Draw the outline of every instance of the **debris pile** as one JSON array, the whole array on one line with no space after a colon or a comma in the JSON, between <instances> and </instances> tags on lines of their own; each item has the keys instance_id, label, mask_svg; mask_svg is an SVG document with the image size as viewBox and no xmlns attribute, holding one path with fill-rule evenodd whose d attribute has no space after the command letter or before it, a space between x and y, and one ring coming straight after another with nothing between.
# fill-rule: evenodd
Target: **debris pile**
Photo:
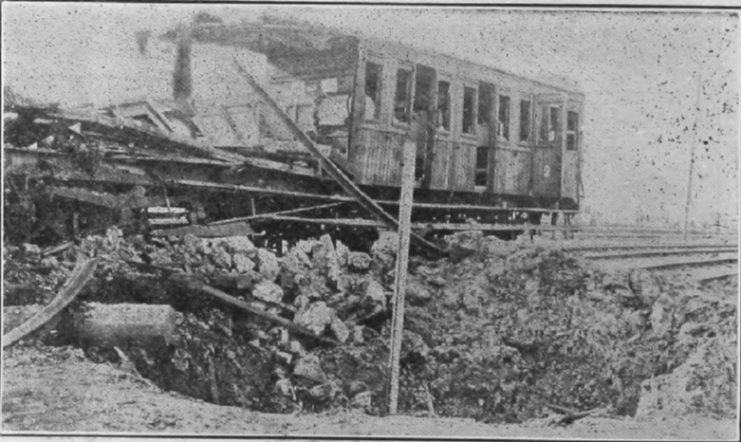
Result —
<instances>
[{"instance_id":1,"label":"debris pile","mask_svg":"<svg viewBox=\"0 0 741 442\"><path fill-rule=\"evenodd\" d=\"M552 410L571 410L575 413L606 407L619 414L650 414L662 411L707 413L728 418L734 413L736 365L736 306L730 293L693 290L644 273L604 274L556 248L485 238L473 232L448 237L449 249L458 251L455 258L433 262L411 259L402 358L401 411L467 417L497 422L544 417ZM201 238L191 235L155 238L125 237L113 228L105 236L91 236L55 257L61 275L77 262L93 255L102 259L94 280L70 316L70 341L85 348L89 358L128 364L161 387L217 403L280 412L354 406L372 413L384 413L395 239L393 234L382 234L369 254L353 251L328 236L296 242L284 255L254 245L247 237ZM18 247L7 252L15 264L14 283L41 258Z\"/></svg>"}]
</instances>

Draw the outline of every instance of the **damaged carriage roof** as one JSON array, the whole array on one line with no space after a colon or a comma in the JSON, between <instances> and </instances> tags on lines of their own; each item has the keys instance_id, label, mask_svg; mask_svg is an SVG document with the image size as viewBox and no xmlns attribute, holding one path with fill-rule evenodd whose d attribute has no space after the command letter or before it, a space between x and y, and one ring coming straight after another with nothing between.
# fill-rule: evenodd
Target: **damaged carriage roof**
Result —
<instances>
[{"instance_id":1,"label":"damaged carriage roof","mask_svg":"<svg viewBox=\"0 0 741 442\"><path fill-rule=\"evenodd\" d=\"M474 67L487 69L504 75L518 77L538 84L582 95L578 82L565 76L549 72L527 73L520 73L450 54L419 48L412 44L384 40L360 34L352 34L312 23L262 17L260 21L233 23L193 21L193 37L197 42L246 48L252 51L264 54L273 66L290 75L300 77L315 77L349 71L355 68L356 51L361 43L377 49L389 48L396 51L413 52L422 55L445 59L456 64L468 64ZM162 37L173 40L177 37L177 31L171 30Z\"/></svg>"}]
</instances>

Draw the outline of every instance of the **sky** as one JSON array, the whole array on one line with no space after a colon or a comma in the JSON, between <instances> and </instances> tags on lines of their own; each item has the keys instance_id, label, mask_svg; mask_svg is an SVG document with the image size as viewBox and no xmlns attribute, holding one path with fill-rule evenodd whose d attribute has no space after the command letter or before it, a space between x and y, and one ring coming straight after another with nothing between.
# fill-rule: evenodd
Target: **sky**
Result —
<instances>
[{"instance_id":1,"label":"sky","mask_svg":"<svg viewBox=\"0 0 741 442\"><path fill-rule=\"evenodd\" d=\"M718 215L726 222L737 219L739 207L738 49L739 41L738 17L726 11L567 9L329 6L302 7L294 6L119 4L86 3L18 4L3 2L3 84L26 96L43 101L55 101L67 105L86 103L103 105L127 99L170 96L170 81L174 58L171 45L155 41L146 59L136 52L134 32L148 29L157 35L205 10L228 21L254 20L263 13L308 21L363 35L399 41L424 49L430 49L518 73L537 77L564 76L577 82L586 95L584 122L583 211L600 222L634 222L639 219L654 222L682 223L686 198L691 147L696 147L689 219L698 223L714 221ZM232 55L234 48L202 47L194 49L195 94L205 99L233 99L246 93L238 76L218 64Z\"/></svg>"}]
</instances>

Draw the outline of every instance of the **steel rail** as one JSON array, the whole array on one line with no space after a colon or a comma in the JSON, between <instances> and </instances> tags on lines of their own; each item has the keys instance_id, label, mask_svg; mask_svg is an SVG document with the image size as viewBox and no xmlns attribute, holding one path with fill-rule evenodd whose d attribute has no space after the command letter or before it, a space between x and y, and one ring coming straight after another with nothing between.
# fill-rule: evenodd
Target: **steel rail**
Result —
<instances>
[{"instance_id":1,"label":"steel rail","mask_svg":"<svg viewBox=\"0 0 741 442\"><path fill-rule=\"evenodd\" d=\"M684 267L693 267L709 265L726 264L738 262L738 257L725 257L723 258L717 258L688 261L669 262L648 264L635 266L632 268L645 269L666 269Z\"/></svg>"},{"instance_id":2,"label":"steel rail","mask_svg":"<svg viewBox=\"0 0 741 442\"><path fill-rule=\"evenodd\" d=\"M586 254L582 256L587 259L610 259L621 258L644 257L658 256L681 255L706 254L716 253L733 252L738 250L738 248L734 246L729 246L727 247L705 248L675 249L662 249L628 252L621 252L597 254Z\"/></svg>"}]
</instances>

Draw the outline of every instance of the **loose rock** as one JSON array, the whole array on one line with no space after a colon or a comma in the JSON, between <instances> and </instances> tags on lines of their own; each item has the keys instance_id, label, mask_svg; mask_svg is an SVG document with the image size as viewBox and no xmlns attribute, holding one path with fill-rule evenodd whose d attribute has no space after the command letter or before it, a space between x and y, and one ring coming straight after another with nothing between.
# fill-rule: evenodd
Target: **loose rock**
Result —
<instances>
[{"instance_id":1,"label":"loose rock","mask_svg":"<svg viewBox=\"0 0 741 442\"><path fill-rule=\"evenodd\" d=\"M299 358L293 370L293 375L318 383L322 383L326 381L327 377L321 367L319 358L316 355L308 354Z\"/></svg>"},{"instance_id":2,"label":"loose rock","mask_svg":"<svg viewBox=\"0 0 741 442\"><path fill-rule=\"evenodd\" d=\"M276 256L270 251L263 249L258 249L257 255L259 266L259 272L265 280L274 282L280 272L280 265Z\"/></svg>"},{"instance_id":3,"label":"loose rock","mask_svg":"<svg viewBox=\"0 0 741 442\"><path fill-rule=\"evenodd\" d=\"M332 322L335 315L335 312L322 301L311 303L304 311L299 311L294 319L294 322L299 325L306 327L312 331L317 335L321 335Z\"/></svg>"},{"instance_id":4,"label":"loose rock","mask_svg":"<svg viewBox=\"0 0 741 442\"><path fill-rule=\"evenodd\" d=\"M260 282L254 286L252 294L254 297L264 301L275 303L281 302L283 297L283 292L282 288L278 285L268 280L265 280Z\"/></svg>"},{"instance_id":5,"label":"loose rock","mask_svg":"<svg viewBox=\"0 0 741 442\"><path fill-rule=\"evenodd\" d=\"M351 252L348 256L348 265L351 269L362 272L369 270L371 265L371 257L367 253L359 252Z\"/></svg>"}]
</instances>

